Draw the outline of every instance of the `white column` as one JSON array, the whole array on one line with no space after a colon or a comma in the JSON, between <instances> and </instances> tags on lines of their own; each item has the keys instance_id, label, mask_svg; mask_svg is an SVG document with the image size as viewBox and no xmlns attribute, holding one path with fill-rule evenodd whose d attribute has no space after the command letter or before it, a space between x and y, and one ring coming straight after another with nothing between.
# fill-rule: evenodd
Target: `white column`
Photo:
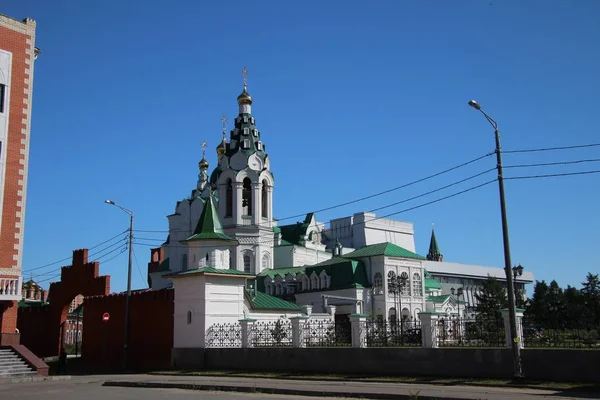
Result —
<instances>
[{"instance_id":1,"label":"white column","mask_svg":"<svg viewBox=\"0 0 600 400\"><path fill-rule=\"evenodd\" d=\"M267 205L268 217L267 215L268 220L272 222L273 218L273 207L272 203L273 193L273 187L269 186L267 188L268 193L267 194L267 201L268 207Z\"/></svg>"},{"instance_id":2,"label":"white column","mask_svg":"<svg viewBox=\"0 0 600 400\"><path fill-rule=\"evenodd\" d=\"M253 332L252 328L256 320L254 319L246 318L239 321L241 325L241 337L242 335L241 343L241 347L244 348L253 347Z\"/></svg>"},{"instance_id":3,"label":"white column","mask_svg":"<svg viewBox=\"0 0 600 400\"><path fill-rule=\"evenodd\" d=\"M242 225L242 193L243 183L239 182L233 182L233 211L233 220L236 225Z\"/></svg>"},{"instance_id":4,"label":"white column","mask_svg":"<svg viewBox=\"0 0 600 400\"><path fill-rule=\"evenodd\" d=\"M325 308L326 313L330 315L332 321L333 320L335 319L336 308L337 307L333 305L329 305Z\"/></svg>"},{"instance_id":5,"label":"white column","mask_svg":"<svg viewBox=\"0 0 600 400\"><path fill-rule=\"evenodd\" d=\"M351 333L352 347L356 347L361 348L367 347L367 330L366 321L367 315L363 314L351 314L349 317L351 325Z\"/></svg>"},{"instance_id":6,"label":"white column","mask_svg":"<svg viewBox=\"0 0 600 400\"><path fill-rule=\"evenodd\" d=\"M439 315L434 312L423 312L418 314L421 321L422 341L422 346L426 348L438 348L437 332L438 334L438 321Z\"/></svg>"},{"instance_id":7,"label":"white column","mask_svg":"<svg viewBox=\"0 0 600 400\"><path fill-rule=\"evenodd\" d=\"M502 309L501 311L504 322L504 326L506 342L507 347L512 348L512 342L515 341L518 343L520 348L523 349L524 347L523 340L522 325L523 309L516 309L517 338L511 338L510 321L510 314L509 309Z\"/></svg>"},{"instance_id":8,"label":"white column","mask_svg":"<svg viewBox=\"0 0 600 400\"><path fill-rule=\"evenodd\" d=\"M254 182L251 184L252 190L252 224L258 226L261 222L261 192L262 184L259 182Z\"/></svg>"},{"instance_id":9,"label":"white column","mask_svg":"<svg viewBox=\"0 0 600 400\"><path fill-rule=\"evenodd\" d=\"M295 316L290 318L292 325L292 343L293 347L306 347L306 339L305 341L306 336L305 321L309 318L305 316Z\"/></svg>"}]
</instances>

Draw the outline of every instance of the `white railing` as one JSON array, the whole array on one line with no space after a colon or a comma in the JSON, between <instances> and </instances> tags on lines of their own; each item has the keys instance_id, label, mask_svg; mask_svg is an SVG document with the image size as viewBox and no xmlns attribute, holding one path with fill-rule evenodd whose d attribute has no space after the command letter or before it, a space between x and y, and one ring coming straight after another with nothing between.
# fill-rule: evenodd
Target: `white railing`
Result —
<instances>
[{"instance_id":1,"label":"white railing","mask_svg":"<svg viewBox=\"0 0 600 400\"><path fill-rule=\"evenodd\" d=\"M21 300L22 296L21 294L22 288L22 278L4 278L0 277L0 300Z\"/></svg>"}]
</instances>

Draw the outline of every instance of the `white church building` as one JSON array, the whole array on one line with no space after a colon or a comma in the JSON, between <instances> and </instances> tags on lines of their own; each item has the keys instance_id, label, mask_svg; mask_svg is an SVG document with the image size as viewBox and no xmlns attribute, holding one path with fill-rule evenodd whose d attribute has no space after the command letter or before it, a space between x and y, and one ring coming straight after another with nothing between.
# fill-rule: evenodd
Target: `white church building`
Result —
<instances>
[{"instance_id":1,"label":"white church building","mask_svg":"<svg viewBox=\"0 0 600 400\"><path fill-rule=\"evenodd\" d=\"M318 221L312 212L303 220L289 225L279 225L273 214L273 193L275 182L271 169L271 160L251 108L253 101L245 85L237 100L239 111L227 138L227 121L223 118L223 136L217 148L218 164L210 173L204 146L196 187L187 198L177 202L174 213L168 216L169 234L162 246L151 251L151 261L148 266L148 281L152 290L175 287L175 321L176 347L192 347L200 339L190 332L200 330L204 333L213 322L232 322L249 318L278 318L311 314L340 321L352 314L359 314L382 320L417 319L422 311L433 311L463 315L475 309L477 287L490 275L504 282L504 269L444 262L433 231L428 255L421 256L415 247L413 223L378 218L375 214L362 212L325 223ZM534 282L532 273L527 271L516 280L516 288L524 294L524 285ZM451 295L453 289L463 288L462 296Z\"/></svg>"}]
</instances>

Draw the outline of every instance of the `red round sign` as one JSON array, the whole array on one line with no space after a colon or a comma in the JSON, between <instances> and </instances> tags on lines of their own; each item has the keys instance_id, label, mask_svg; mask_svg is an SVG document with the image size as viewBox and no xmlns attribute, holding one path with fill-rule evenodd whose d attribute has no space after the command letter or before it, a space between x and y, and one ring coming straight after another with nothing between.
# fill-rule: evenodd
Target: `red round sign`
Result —
<instances>
[{"instance_id":1,"label":"red round sign","mask_svg":"<svg viewBox=\"0 0 600 400\"><path fill-rule=\"evenodd\" d=\"M102 319L104 322L108 322L110 317L109 313L104 313L102 317Z\"/></svg>"}]
</instances>

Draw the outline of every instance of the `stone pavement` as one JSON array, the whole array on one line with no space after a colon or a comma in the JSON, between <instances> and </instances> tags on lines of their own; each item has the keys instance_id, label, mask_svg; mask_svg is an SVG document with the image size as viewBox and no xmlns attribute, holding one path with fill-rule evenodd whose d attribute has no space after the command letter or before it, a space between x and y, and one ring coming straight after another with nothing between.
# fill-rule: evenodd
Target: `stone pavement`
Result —
<instances>
[{"instance_id":1,"label":"stone pavement","mask_svg":"<svg viewBox=\"0 0 600 400\"><path fill-rule=\"evenodd\" d=\"M582 393L578 394L556 390L528 389L509 387L447 386L420 384L369 382L361 382L282 380L263 378L224 377L204 376L170 376L148 375L128 375L124 376L107 377L103 386L173 389L220 391L308 396L317 397L334 397L384 399L416 398L421 399L445 399L449 400L460 399L517 400L550 398L557 399L581 399L597 397L597 394Z\"/></svg>"}]
</instances>

